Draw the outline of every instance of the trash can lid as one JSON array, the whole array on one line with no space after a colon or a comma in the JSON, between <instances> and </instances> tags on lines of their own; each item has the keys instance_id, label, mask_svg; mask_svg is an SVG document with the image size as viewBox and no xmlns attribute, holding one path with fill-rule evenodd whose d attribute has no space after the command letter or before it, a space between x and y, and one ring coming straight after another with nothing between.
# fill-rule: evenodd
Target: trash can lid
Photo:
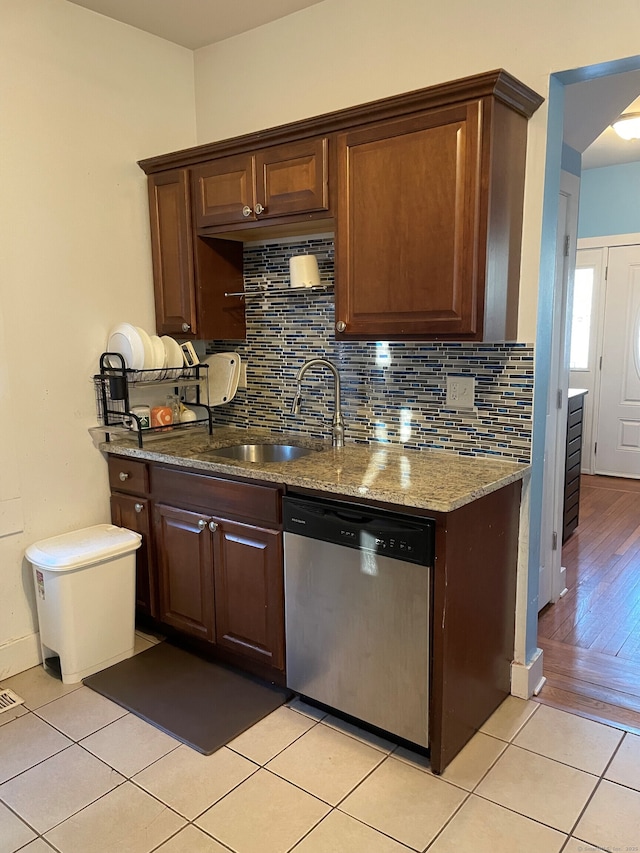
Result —
<instances>
[{"instance_id":1,"label":"trash can lid","mask_svg":"<svg viewBox=\"0 0 640 853\"><path fill-rule=\"evenodd\" d=\"M28 560L33 564L51 571L64 571L84 567L129 553L140 547L142 537L139 533L109 524L100 524L94 526L70 532L34 543L27 548L25 553Z\"/></svg>"}]
</instances>

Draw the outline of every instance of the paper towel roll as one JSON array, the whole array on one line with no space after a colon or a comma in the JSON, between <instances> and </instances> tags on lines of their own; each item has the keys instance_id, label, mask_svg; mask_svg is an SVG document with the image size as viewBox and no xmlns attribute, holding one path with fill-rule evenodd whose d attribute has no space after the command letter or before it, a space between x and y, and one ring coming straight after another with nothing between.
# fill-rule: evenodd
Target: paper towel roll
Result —
<instances>
[{"instance_id":1,"label":"paper towel roll","mask_svg":"<svg viewBox=\"0 0 640 853\"><path fill-rule=\"evenodd\" d=\"M320 284L320 278L318 264L316 256L312 255L299 255L292 256L289 260L291 287L310 287Z\"/></svg>"}]
</instances>

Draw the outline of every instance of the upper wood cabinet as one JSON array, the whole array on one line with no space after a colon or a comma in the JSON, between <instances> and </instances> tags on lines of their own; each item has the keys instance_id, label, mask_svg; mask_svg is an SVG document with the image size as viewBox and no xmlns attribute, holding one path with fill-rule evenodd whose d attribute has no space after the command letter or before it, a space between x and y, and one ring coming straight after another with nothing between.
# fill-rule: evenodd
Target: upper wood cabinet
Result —
<instances>
[{"instance_id":1,"label":"upper wood cabinet","mask_svg":"<svg viewBox=\"0 0 640 853\"><path fill-rule=\"evenodd\" d=\"M242 245L236 242L221 240L212 242L196 236L192 224L189 170L182 168L150 175L148 183L157 334L178 335L182 338L227 339L245 338L244 306L236 300L225 299L224 292L243 290L242 265Z\"/></svg>"},{"instance_id":2,"label":"upper wood cabinet","mask_svg":"<svg viewBox=\"0 0 640 853\"><path fill-rule=\"evenodd\" d=\"M338 338L390 339L509 340L517 338L518 297L527 118L490 96L446 107L428 110L404 119L393 119L343 133L338 136L338 196L336 262L336 329Z\"/></svg>"},{"instance_id":3,"label":"upper wood cabinet","mask_svg":"<svg viewBox=\"0 0 640 853\"><path fill-rule=\"evenodd\" d=\"M297 216L329 210L328 180L328 138L322 137L272 147L252 153L219 158L192 169L192 180L196 229L200 230L229 225L244 225L285 216Z\"/></svg>"},{"instance_id":4,"label":"upper wood cabinet","mask_svg":"<svg viewBox=\"0 0 640 853\"><path fill-rule=\"evenodd\" d=\"M339 191L336 276L339 282L335 321L343 323L345 336L382 337L475 333L478 295L476 216L481 176L479 157L480 105L477 101L447 109L433 110L416 116L379 123L338 135Z\"/></svg>"},{"instance_id":5,"label":"upper wood cabinet","mask_svg":"<svg viewBox=\"0 0 640 853\"><path fill-rule=\"evenodd\" d=\"M151 229L151 237L157 329L159 334L170 334L197 331L196 298L194 283L194 253L189 190L189 174L187 169L179 169L150 176L148 183Z\"/></svg>"},{"instance_id":6,"label":"upper wood cabinet","mask_svg":"<svg viewBox=\"0 0 640 853\"><path fill-rule=\"evenodd\" d=\"M516 339L527 121L543 101L539 95L500 69L291 124L140 162L151 178L179 169L191 170L191 213L196 247L208 239L208 252L219 237L225 242L334 230L336 237L336 337L348 339L387 339L496 341ZM169 232L164 269L177 281L180 241ZM188 299L171 306L165 298L168 315L188 312ZM172 191L165 190L172 219L179 222ZM157 290L164 287L162 264L155 262ZM218 276L215 264L208 264L206 281ZM195 279L199 280L199 254L194 257ZM207 337L198 314L198 337ZM189 278L187 260L181 274Z\"/></svg>"}]
</instances>

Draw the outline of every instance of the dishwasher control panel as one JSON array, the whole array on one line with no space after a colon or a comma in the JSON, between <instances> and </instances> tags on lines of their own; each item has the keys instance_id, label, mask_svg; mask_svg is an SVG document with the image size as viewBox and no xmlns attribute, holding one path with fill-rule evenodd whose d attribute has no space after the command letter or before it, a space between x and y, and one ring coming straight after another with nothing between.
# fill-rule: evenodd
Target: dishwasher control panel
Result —
<instances>
[{"instance_id":1,"label":"dishwasher control panel","mask_svg":"<svg viewBox=\"0 0 640 853\"><path fill-rule=\"evenodd\" d=\"M284 532L295 533L305 537L382 555L397 560L432 566L434 555L434 532L435 524L433 520L406 516L354 503L288 496L283 499Z\"/></svg>"}]
</instances>

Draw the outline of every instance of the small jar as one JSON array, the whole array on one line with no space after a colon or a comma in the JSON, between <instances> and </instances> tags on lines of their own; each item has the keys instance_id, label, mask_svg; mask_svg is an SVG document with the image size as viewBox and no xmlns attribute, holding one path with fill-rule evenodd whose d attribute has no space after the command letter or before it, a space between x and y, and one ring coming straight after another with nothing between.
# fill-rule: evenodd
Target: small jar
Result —
<instances>
[{"instance_id":1,"label":"small jar","mask_svg":"<svg viewBox=\"0 0 640 853\"><path fill-rule=\"evenodd\" d=\"M134 407L131 410L131 414L136 416L130 419L130 428L137 432L138 429L138 423L141 429L148 429L151 423L150 416L150 407L143 405Z\"/></svg>"},{"instance_id":2,"label":"small jar","mask_svg":"<svg viewBox=\"0 0 640 853\"><path fill-rule=\"evenodd\" d=\"M180 397L174 394L170 394L172 395L167 395L166 402L166 406L170 408L172 412L172 422L175 424L180 422Z\"/></svg>"},{"instance_id":3,"label":"small jar","mask_svg":"<svg viewBox=\"0 0 640 853\"><path fill-rule=\"evenodd\" d=\"M156 406L151 409L151 426L155 428L159 427L163 427L166 429L171 428L170 426L173 422L173 413L171 407L165 406Z\"/></svg>"}]
</instances>

